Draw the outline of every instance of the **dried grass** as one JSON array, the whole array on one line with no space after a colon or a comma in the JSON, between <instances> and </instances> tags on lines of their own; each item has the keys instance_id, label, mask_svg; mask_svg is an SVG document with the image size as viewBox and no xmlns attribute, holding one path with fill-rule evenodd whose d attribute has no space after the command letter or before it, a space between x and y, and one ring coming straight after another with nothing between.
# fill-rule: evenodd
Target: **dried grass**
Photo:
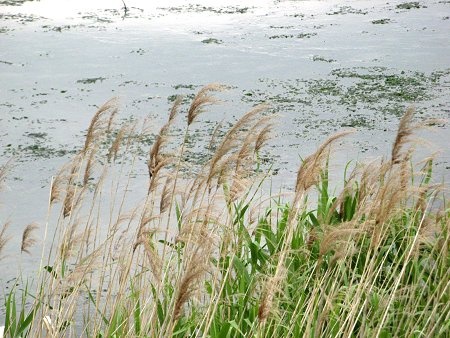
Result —
<instances>
[{"instance_id":1,"label":"dried grass","mask_svg":"<svg viewBox=\"0 0 450 338\"><path fill-rule=\"evenodd\" d=\"M23 232L22 237L21 248L21 252L25 252L29 254L31 254L30 249L37 241L33 236L33 232L39 228L39 225L35 223L31 223L26 226Z\"/></svg>"},{"instance_id":2,"label":"dried grass","mask_svg":"<svg viewBox=\"0 0 450 338\"><path fill-rule=\"evenodd\" d=\"M346 131L342 131L331 136L322 144L318 148L313 154L305 158L303 162L298 171L297 176L295 187L295 191L297 195L303 194L313 186L317 184L320 178L320 173L323 169L324 162L328 155L328 151L330 146L338 140L354 132L354 130L350 130Z\"/></svg>"},{"instance_id":3,"label":"dried grass","mask_svg":"<svg viewBox=\"0 0 450 338\"><path fill-rule=\"evenodd\" d=\"M392 150L391 159L392 164L397 164L401 162L400 157L401 151L405 144L409 142L411 136L416 128L412 122L415 109L411 107L406 110L405 114L401 118L396 136Z\"/></svg>"},{"instance_id":4,"label":"dried grass","mask_svg":"<svg viewBox=\"0 0 450 338\"><path fill-rule=\"evenodd\" d=\"M197 246L194 248L192 253L184 257L190 257L184 268L184 272L181 277L180 282L177 288L177 293L172 317L172 321L175 322L181 317L183 305L187 302L198 287L204 275L209 269L209 259L211 254L212 244L204 241L201 246Z\"/></svg>"},{"instance_id":5,"label":"dried grass","mask_svg":"<svg viewBox=\"0 0 450 338\"><path fill-rule=\"evenodd\" d=\"M297 173L294 195L289 206L283 205L282 193L258 200L252 190L259 189L254 171L259 153L272 134L273 116L265 116L267 105L257 106L243 116L220 140L206 165L196 167L186 174L183 153L187 142L188 130L207 106L217 102L210 94L224 87L210 84L199 91L188 110L185 136L174 157L167 153L176 146L170 144L169 136L182 103L178 97L148 153L149 188L135 187L132 197L140 202L127 214L128 187L125 183L121 196L118 182L110 191L102 183L110 172L99 169L99 181L92 181L95 159L103 155L114 163L125 139L129 142L136 125L121 127L107 150L98 147L98 141L111 130L117 107L115 101L109 101L97 111L90 124L83 149L70 164L64 167L53 180L50 195L50 204L60 201L65 193L55 235L56 249L51 253L46 270L53 272L40 280L38 317L43 319L29 330L31 336L42 336L43 325L56 335L72 336L78 333L79 311L86 318L82 334L129 336L170 336L179 329L178 334L209 335L225 322L237 324L249 336L291 336L296 324L304 335L330 335L330 316L340 321L336 335L351 335L356 325L361 325L360 335L370 334L362 316L379 316L395 300L409 302L418 286L407 287L400 284L400 277L388 275L380 263L391 257L380 249L394 227L397 219L412 210L411 222L419 222L416 234L405 236L398 245L409 245L406 252L388 268L403 273L410 258L429 246L446 253L449 238L441 235L449 229L448 213L444 212L435 219L429 218L431 197L439 188L426 180L419 187L413 187L412 148L406 147L413 137L412 110L408 110L401 122L389 161L358 166L349 176L341 193L334 201L330 195L323 215L307 209L306 194L312 187L320 185L332 145L353 131L344 131L331 136L312 154L304 159ZM35 242L33 234L38 225L30 223L23 233L21 250L28 253ZM368 308L373 302L374 282L382 273L384 278L378 288L395 286L380 293L382 309ZM346 198L356 203L356 211L344 220ZM6 223L0 233L0 253L8 240ZM115 180L130 179L135 167ZM116 203L108 209L102 204L108 197ZM112 164L98 163L100 169L113 168ZM431 170L430 160L424 169L425 177ZM210 144L216 145L217 132ZM255 322L247 321L249 313ZM287 299L286 295L302 298ZM406 311L414 311L412 304Z\"/></svg>"},{"instance_id":6,"label":"dried grass","mask_svg":"<svg viewBox=\"0 0 450 338\"><path fill-rule=\"evenodd\" d=\"M189 127L204 110L208 106L214 104L219 101L209 93L213 92L222 91L226 89L226 87L220 84L209 84L202 88L195 96L191 104L187 113L187 123Z\"/></svg>"},{"instance_id":7,"label":"dried grass","mask_svg":"<svg viewBox=\"0 0 450 338\"><path fill-rule=\"evenodd\" d=\"M10 236L7 235L6 232L10 224L10 222L7 222L3 224L2 229L0 232L0 257L1 259L1 254L5 247L7 243L10 239Z\"/></svg>"},{"instance_id":8,"label":"dried grass","mask_svg":"<svg viewBox=\"0 0 450 338\"><path fill-rule=\"evenodd\" d=\"M90 149L93 144L97 142L100 136L107 132L111 130L113 119L118 111L118 103L117 98L113 98L102 105L96 112L91 120L90 124L88 128L84 146L81 152L83 155Z\"/></svg>"}]
</instances>

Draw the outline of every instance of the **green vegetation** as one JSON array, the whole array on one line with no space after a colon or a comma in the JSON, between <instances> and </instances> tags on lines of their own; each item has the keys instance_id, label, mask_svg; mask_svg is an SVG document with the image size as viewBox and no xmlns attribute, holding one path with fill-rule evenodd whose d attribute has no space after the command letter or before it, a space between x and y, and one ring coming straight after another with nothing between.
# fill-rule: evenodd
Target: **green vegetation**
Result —
<instances>
[{"instance_id":1,"label":"green vegetation","mask_svg":"<svg viewBox=\"0 0 450 338\"><path fill-rule=\"evenodd\" d=\"M321 61L329 63L335 62L336 60L330 58L326 58L322 56L316 55L313 56L313 61Z\"/></svg>"},{"instance_id":2,"label":"green vegetation","mask_svg":"<svg viewBox=\"0 0 450 338\"><path fill-rule=\"evenodd\" d=\"M19 145L16 150L11 148L12 147L7 147L3 153L13 155L19 154L24 157L41 158L45 158L62 157L67 155L76 153L76 150L70 150L62 148L55 148L37 143L36 144L24 146Z\"/></svg>"},{"instance_id":3,"label":"green vegetation","mask_svg":"<svg viewBox=\"0 0 450 338\"><path fill-rule=\"evenodd\" d=\"M340 9L331 12L325 13L328 15L338 15L355 14L364 15L368 14L368 12L364 10L358 9L356 9L350 6L342 6L338 8Z\"/></svg>"},{"instance_id":4,"label":"green vegetation","mask_svg":"<svg viewBox=\"0 0 450 338\"><path fill-rule=\"evenodd\" d=\"M25 161L28 159L39 159L46 158L63 157L69 155L73 155L77 152L75 149L71 149L66 145L55 145L46 132L26 132L23 136L30 139L31 143L20 144L14 147L12 144L7 144L3 151L3 156L16 156L16 161Z\"/></svg>"},{"instance_id":5,"label":"green vegetation","mask_svg":"<svg viewBox=\"0 0 450 338\"><path fill-rule=\"evenodd\" d=\"M88 78L77 80L77 83L86 84L92 84L98 82L98 81L102 82L107 79L103 77L96 77L94 78Z\"/></svg>"},{"instance_id":6,"label":"green vegetation","mask_svg":"<svg viewBox=\"0 0 450 338\"><path fill-rule=\"evenodd\" d=\"M209 44L222 44L223 42L223 41L218 39L212 38L207 38L209 39L205 39L201 41L202 43Z\"/></svg>"},{"instance_id":7,"label":"green vegetation","mask_svg":"<svg viewBox=\"0 0 450 338\"><path fill-rule=\"evenodd\" d=\"M317 35L317 33L302 33L298 34L282 34L269 36L269 39L285 39L294 38L303 39L307 38L308 39L312 37Z\"/></svg>"},{"instance_id":8,"label":"green vegetation","mask_svg":"<svg viewBox=\"0 0 450 338\"><path fill-rule=\"evenodd\" d=\"M406 10L413 9L426 8L426 6L422 6L419 2L405 2L407 3L403 3L396 6L397 9L408 9Z\"/></svg>"},{"instance_id":9,"label":"green vegetation","mask_svg":"<svg viewBox=\"0 0 450 338\"><path fill-rule=\"evenodd\" d=\"M212 132L211 141L204 146L202 163L195 166L185 157L187 145L195 135L195 126L207 106L217 102L210 94L224 87L209 84L197 93L187 110L184 135L178 144L171 143L169 138L183 106L180 97L175 100L167 121L147 151L148 183L130 190L136 166L129 135L148 138L146 122L140 127L135 121L113 132L117 107L115 101L106 102L93 117L82 149L54 178L50 188L49 213L44 242L52 248L49 257L43 255L33 287L19 285L5 294L5 333L13 337L82 336L93 337L312 337L442 337L449 333L450 299L449 271L450 210L445 199L441 201L443 187L432 183L432 159L424 160L418 173L411 163L414 131L422 126L413 121L413 110L409 109L401 119L390 159L347 167L341 191L333 195L328 172L328 160L332 146L351 131L344 131L331 136L312 154L301 162L292 191L264 195L262 188L268 174L260 171L260 151L269 138L274 119L265 106L256 106L222 134ZM24 230L21 251L26 254L34 243L35 224ZM0 251L8 244L6 224L0 232ZM118 163L119 156L130 156L132 165ZM6 177L7 165L0 167L0 183ZM143 202L133 205L125 202L138 196ZM105 140L112 139L108 150L102 151ZM54 227L55 235L46 233Z\"/></svg>"},{"instance_id":10,"label":"green vegetation","mask_svg":"<svg viewBox=\"0 0 450 338\"><path fill-rule=\"evenodd\" d=\"M178 7L174 7L162 8L170 12L179 12L177 13L185 12L189 12L200 13L204 12L216 14L245 14L251 9L247 7L228 6L214 7L207 6L203 6L199 4L191 4L187 5Z\"/></svg>"},{"instance_id":11,"label":"green vegetation","mask_svg":"<svg viewBox=\"0 0 450 338\"><path fill-rule=\"evenodd\" d=\"M373 20L372 23L373 24L386 24L391 22L391 19L384 18L384 19Z\"/></svg>"},{"instance_id":12,"label":"green vegetation","mask_svg":"<svg viewBox=\"0 0 450 338\"><path fill-rule=\"evenodd\" d=\"M419 104L436 99L442 86L446 86L449 80L450 69L445 69L429 73L395 69L383 67L352 67L350 68L334 68L326 77L307 79L292 79L282 80L266 78L259 79L268 90L256 89L244 92L242 97L242 101L255 103L262 102L276 102L278 110L298 115L299 109L308 110L308 114L315 113L319 110L328 111L333 110L353 112L368 111L377 124L381 124L387 118L400 118L405 110L412 103ZM340 116L335 120L331 116L317 123L324 124L339 125L347 117ZM424 109L418 108L418 114L430 117Z\"/></svg>"}]
</instances>

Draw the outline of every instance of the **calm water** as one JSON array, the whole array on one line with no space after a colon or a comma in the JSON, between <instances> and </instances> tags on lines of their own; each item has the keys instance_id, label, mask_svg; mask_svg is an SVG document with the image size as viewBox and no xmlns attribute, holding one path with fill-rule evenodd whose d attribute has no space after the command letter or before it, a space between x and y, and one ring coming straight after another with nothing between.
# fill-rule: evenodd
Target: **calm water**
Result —
<instances>
[{"instance_id":1,"label":"calm water","mask_svg":"<svg viewBox=\"0 0 450 338\"><path fill-rule=\"evenodd\" d=\"M351 126L359 131L347 139L338 152L334 167L341 180L343 166L351 159L364 159L388 154L402 111L411 104L417 108L417 119L450 117L450 1L423 1L417 6L398 1L218 1L127 1L128 11L124 12L121 0L95 1L42 0L38 1L0 1L0 164L14 156L14 165L0 196L0 224L10 220L10 240L0 262L0 280L3 286L19 270L34 271L39 260L41 240L33 250L33 255L20 255L21 234L27 223L35 221L41 224L38 237L42 238L50 178L80 145L89 120L98 106L113 96L119 96L121 104L119 120L151 117L153 133L162 126L174 94L191 95L204 85L213 82L225 83L231 89L218 96L225 102L202 116L197 128L200 141L208 138L209 131L219 120L233 121L258 102L269 102L280 116L275 139L270 143L265 156L273 161L275 187L290 186L300 158L307 155L331 133ZM433 143L431 150L421 149L422 154L437 150L442 151L435 169L439 178L450 173L449 127L441 127L420 134ZM134 188L146 179L144 157L138 162Z\"/></svg>"}]
</instances>

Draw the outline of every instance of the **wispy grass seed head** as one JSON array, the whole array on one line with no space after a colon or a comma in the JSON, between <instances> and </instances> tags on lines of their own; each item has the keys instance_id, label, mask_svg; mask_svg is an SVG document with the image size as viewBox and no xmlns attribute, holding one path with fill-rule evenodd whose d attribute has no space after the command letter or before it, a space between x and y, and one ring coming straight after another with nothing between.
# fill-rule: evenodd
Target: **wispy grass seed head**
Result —
<instances>
[{"instance_id":1,"label":"wispy grass seed head","mask_svg":"<svg viewBox=\"0 0 450 338\"><path fill-rule=\"evenodd\" d=\"M187 122L188 126L192 124L199 115L203 112L205 107L209 105L214 104L219 101L209 93L213 92L222 91L226 89L226 87L220 84L209 84L202 88L195 96L188 110L187 116Z\"/></svg>"},{"instance_id":2,"label":"wispy grass seed head","mask_svg":"<svg viewBox=\"0 0 450 338\"><path fill-rule=\"evenodd\" d=\"M90 148L93 144L97 142L100 135L111 130L112 123L114 118L118 111L118 102L117 98L113 98L101 106L94 115L92 119L88 128L84 146L81 152L86 153Z\"/></svg>"},{"instance_id":3,"label":"wispy grass seed head","mask_svg":"<svg viewBox=\"0 0 450 338\"><path fill-rule=\"evenodd\" d=\"M348 130L339 132L331 136L311 155L305 158L297 173L296 186L295 190L296 194L300 194L309 190L312 186L316 185L320 178L320 173L323 168L323 164L328 154L328 150L331 145L338 140L347 135L354 132L354 130Z\"/></svg>"},{"instance_id":4,"label":"wispy grass seed head","mask_svg":"<svg viewBox=\"0 0 450 338\"><path fill-rule=\"evenodd\" d=\"M23 232L22 237L21 248L21 252L25 252L31 255L30 248L37 242L36 238L34 238L32 233L39 228L38 224L34 223L31 223L26 226Z\"/></svg>"},{"instance_id":5,"label":"wispy grass seed head","mask_svg":"<svg viewBox=\"0 0 450 338\"><path fill-rule=\"evenodd\" d=\"M3 224L2 229L0 232L0 257L1 259L1 254L10 238L11 237L7 235L6 232L10 224L11 223L7 222Z\"/></svg>"}]
</instances>

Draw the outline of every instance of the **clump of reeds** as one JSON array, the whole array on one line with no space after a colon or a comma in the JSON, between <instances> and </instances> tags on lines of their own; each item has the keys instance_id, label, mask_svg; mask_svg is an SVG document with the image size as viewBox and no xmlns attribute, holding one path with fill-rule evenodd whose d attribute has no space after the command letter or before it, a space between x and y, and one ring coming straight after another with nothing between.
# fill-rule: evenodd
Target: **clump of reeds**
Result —
<instances>
[{"instance_id":1,"label":"clump of reeds","mask_svg":"<svg viewBox=\"0 0 450 338\"><path fill-rule=\"evenodd\" d=\"M116 101L109 101L96 112L89 126L83 148L52 180L49 211L62 206L56 218L49 217L55 229L51 251L39 277L35 294L23 293L31 305L22 305L22 315L16 316L15 289L6 296L7 317L5 328L7 333L32 337L85 335L90 337L201 336L265 337L310 336L411 336L420 331L426 336L444 336L449 315L448 290L450 215L444 200L439 211L433 204L441 187L431 183L432 158L425 161L421 173L414 172L412 143L415 131L421 124L413 124L413 110L409 109L401 120L390 159L356 166L346 178L342 190L333 196L328 177L328 162L333 146L351 131L343 131L331 136L312 154L304 159L299 167L290 200L283 200L283 194L264 196L261 179L259 156L272 133L274 118L265 105L256 106L244 115L219 139L213 134L214 148L205 144L204 165L187 164L185 154L194 123L199 123L206 107L218 101L212 94L225 88L214 84L202 88L187 108L179 97L169 112L167 121L154 136L154 143L148 150L146 182L129 191L139 157L131 151L133 140L151 136L147 124L138 133L136 124L118 127L113 122L118 109ZM37 226L30 223L23 232L22 251L27 253L35 242L33 232ZM184 122L184 132L178 141L169 135ZM7 240L5 224L0 233L0 252ZM316 189L317 203L311 207L309 192ZM120 150L130 161L118 161ZM186 119L177 120L184 110Z\"/></svg>"}]
</instances>

